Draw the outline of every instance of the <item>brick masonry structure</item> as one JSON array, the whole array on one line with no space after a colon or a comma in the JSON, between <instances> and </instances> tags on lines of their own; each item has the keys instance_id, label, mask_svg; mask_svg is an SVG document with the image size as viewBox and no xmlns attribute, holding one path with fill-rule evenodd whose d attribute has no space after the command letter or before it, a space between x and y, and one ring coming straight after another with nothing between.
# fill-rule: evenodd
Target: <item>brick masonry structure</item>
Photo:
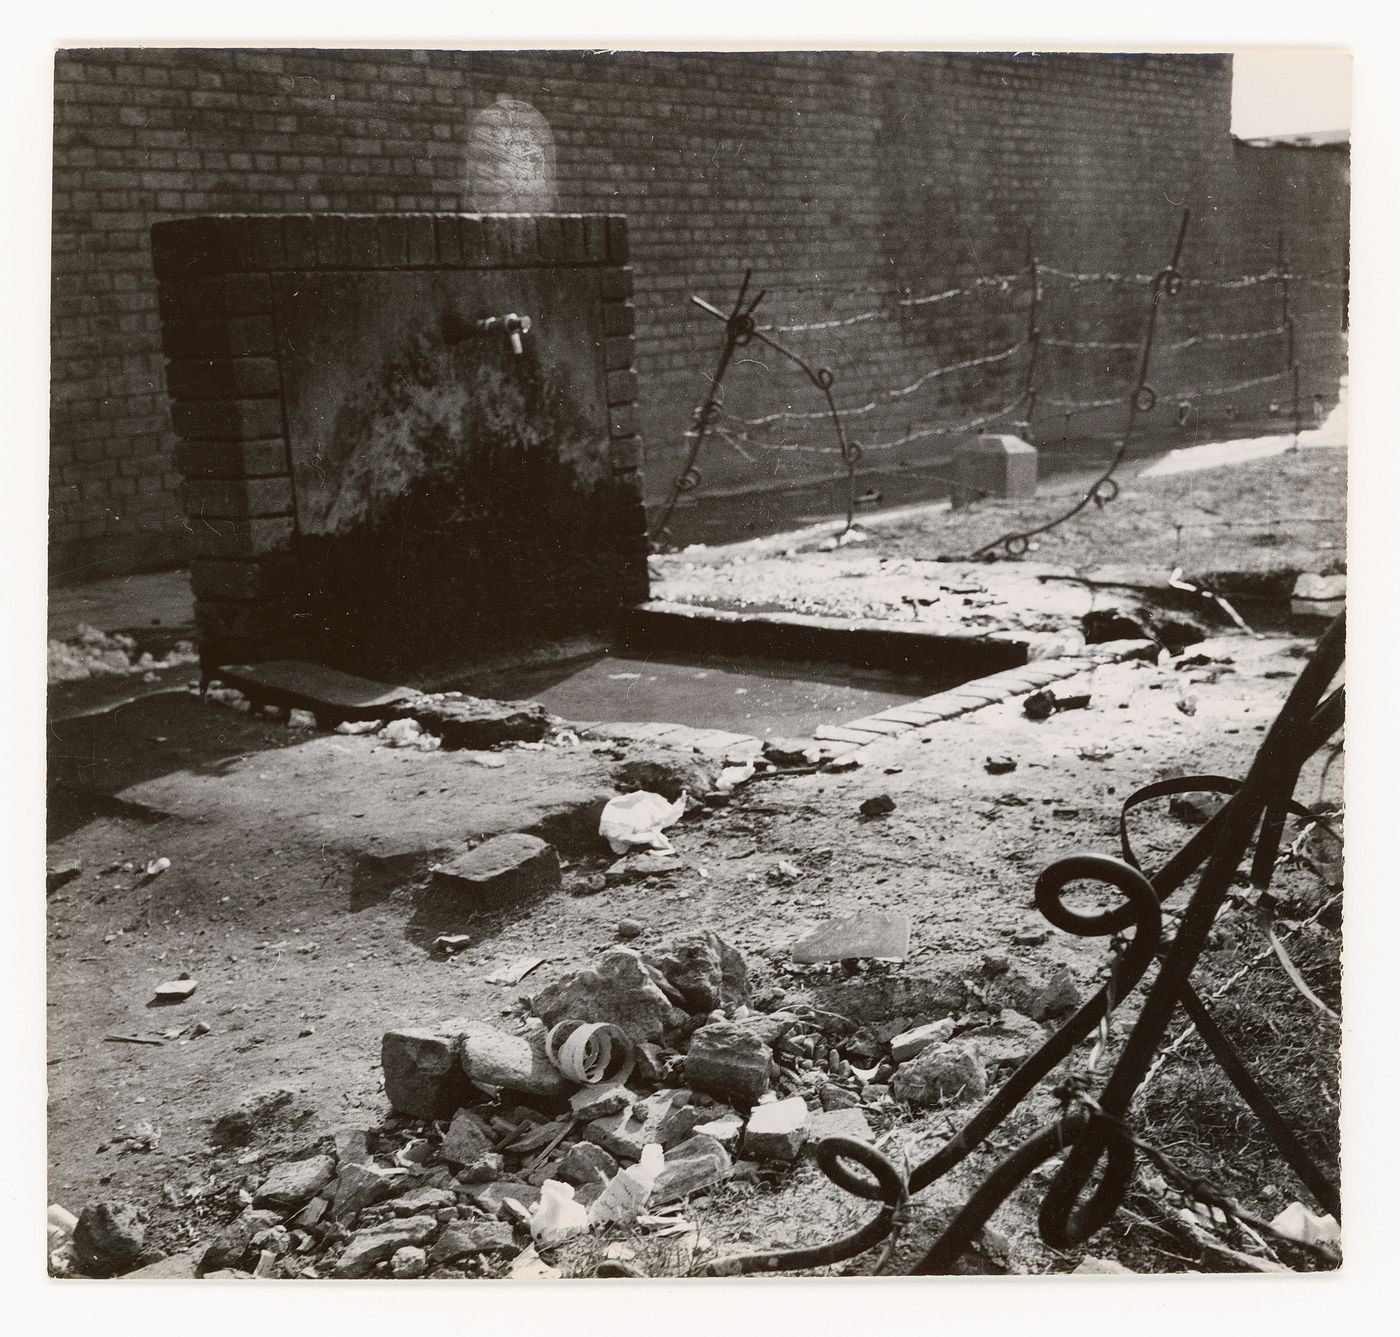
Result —
<instances>
[{"instance_id":1,"label":"brick masonry structure","mask_svg":"<svg viewBox=\"0 0 1400 1337\"><path fill-rule=\"evenodd\" d=\"M560 211L626 215L633 252L639 395L633 416L648 447L647 496L669 483L719 341L717 323L687 303L692 291L723 305L747 264L770 294L761 310L773 324L816 324L879 307L880 321L791 336L808 358L832 366L845 405L1018 338L1026 326L1026 292L992 286L977 299L901 309L897 296L1025 270L1028 234L1043 264L1068 269L1152 270L1163 262L1182 206L1194 212L1183 268L1188 277L1267 271L1282 227L1295 271L1341 273L1347 232L1346 152L1247 148L1229 139L1229 57L854 53L591 53L147 49L67 51L56 58L53 271L52 575L73 580L183 561L192 538L184 524L149 239L152 223L206 214L434 213L528 207L552 186ZM1022 364L1011 360L978 374L950 376L858 424L868 438L897 436L915 424L968 417L1014 394ZM1050 336L1130 340L1140 327L1142 292L1065 287L1048 292L1042 323ZM477 152L483 115L509 103L528 103L550 132L516 205L504 203L512 178ZM1260 329L1277 318L1275 286L1189 289L1173 307L1171 333ZM1218 344L1161 369L1164 396L1207 374L1226 382L1272 369L1281 351L1268 340ZM1292 297L1320 372L1304 394L1334 395L1341 293L1334 287L1296 285ZM785 370L748 363L728 382L726 407L739 415L815 407ZM722 447L705 459L706 487L785 480L832 467L825 455L764 453L755 465ZM1042 358L1040 393L1093 396L1121 390L1122 359ZM950 444L934 440L883 457L904 464ZM1041 439L1064 431L1052 414L1034 424ZM1087 436L1113 430L1092 418L1073 425ZM1184 433L1211 429L1210 414L1197 413Z\"/></svg>"},{"instance_id":2,"label":"brick masonry structure","mask_svg":"<svg viewBox=\"0 0 1400 1337\"><path fill-rule=\"evenodd\" d=\"M208 665L297 654L385 675L469 644L483 627L497 644L526 622L537 635L597 624L619 605L647 597L645 519L640 490L632 295L625 219L605 215L296 214L204 217L156 224L152 237L170 399L203 657ZM500 320L512 312L532 319L516 350Z\"/></svg>"}]
</instances>

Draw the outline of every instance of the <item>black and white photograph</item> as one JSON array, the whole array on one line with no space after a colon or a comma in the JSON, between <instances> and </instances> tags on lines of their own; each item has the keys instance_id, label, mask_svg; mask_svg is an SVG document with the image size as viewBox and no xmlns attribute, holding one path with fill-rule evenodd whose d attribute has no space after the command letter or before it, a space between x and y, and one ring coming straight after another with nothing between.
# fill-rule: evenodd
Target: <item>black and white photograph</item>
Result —
<instances>
[{"instance_id":1,"label":"black and white photograph","mask_svg":"<svg viewBox=\"0 0 1400 1337\"><path fill-rule=\"evenodd\" d=\"M1333 1273L1342 1267L1342 1088L1353 56L1342 44L1105 47L775 44L601 46L343 43L329 30L295 42L67 42L51 51L44 959L28 1007L43 1018L47 1284L142 1281L704 1281L889 1278L1174 1278ZM192 1315L223 1303L201 1284L184 1292Z\"/></svg>"}]
</instances>

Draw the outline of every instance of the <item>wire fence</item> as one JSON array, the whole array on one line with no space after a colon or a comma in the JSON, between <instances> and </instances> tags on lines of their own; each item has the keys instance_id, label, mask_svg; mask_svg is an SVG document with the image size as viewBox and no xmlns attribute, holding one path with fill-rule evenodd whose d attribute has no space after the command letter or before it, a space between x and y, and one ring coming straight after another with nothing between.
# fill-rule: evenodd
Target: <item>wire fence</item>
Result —
<instances>
[{"instance_id":1,"label":"wire fence","mask_svg":"<svg viewBox=\"0 0 1400 1337\"><path fill-rule=\"evenodd\" d=\"M783 456L828 457L845 464L852 481L860 467L930 470L951 466L951 440L988 430L1012 432L1040 447L1081 448L1086 441L1195 436L1218 426L1225 436L1248 424L1274 422L1297 436L1331 405L1344 364L1348 272L1345 267L1294 273L1280 233L1274 265L1254 273L1194 276L1180 259L1169 266L1170 288L1162 287L1164 271L1076 270L1042 262L1028 242L1024 269L971 277L926 292L905 288L819 290L831 314L818 319L755 321L750 307L743 331L725 331L738 347L755 338L783 356L723 360L731 384L713 386L687 437L687 462L664 517L668 522L680 495L702 489L699 442L708 436L732 455L720 465L728 484L745 475L771 476ZM1141 364L1144 326L1156 329L1151 385ZM759 294L770 310L784 301L782 291ZM794 304L810 300L810 290L792 290ZM734 320L703 302L713 316Z\"/></svg>"}]
</instances>

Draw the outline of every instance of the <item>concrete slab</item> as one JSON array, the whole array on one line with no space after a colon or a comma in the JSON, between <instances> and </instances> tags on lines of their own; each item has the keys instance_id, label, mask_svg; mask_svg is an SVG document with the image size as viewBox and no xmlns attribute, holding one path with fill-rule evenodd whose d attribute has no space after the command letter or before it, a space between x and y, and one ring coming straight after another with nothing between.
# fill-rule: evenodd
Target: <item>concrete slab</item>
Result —
<instances>
[{"instance_id":1,"label":"concrete slab","mask_svg":"<svg viewBox=\"0 0 1400 1337\"><path fill-rule=\"evenodd\" d=\"M910 920L908 915L898 912L865 909L832 921L801 938L792 948L792 960L798 965L854 959L903 960L909 956Z\"/></svg>"},{"instance_id":2,"label":"concrete slab","mask_svg":"<svg viewBox=\"0 0 1400 1337\"><path fill-rule=\"evenodd\" d=\"M296 660L277 660L251 665L236 665L221 667L218 674L220 680L255 699L269 703L333 714L349 720L371 719L391 706L412 701L420 694L411 688L383 683L309 662Z\"/></svg>"}]
</instances>

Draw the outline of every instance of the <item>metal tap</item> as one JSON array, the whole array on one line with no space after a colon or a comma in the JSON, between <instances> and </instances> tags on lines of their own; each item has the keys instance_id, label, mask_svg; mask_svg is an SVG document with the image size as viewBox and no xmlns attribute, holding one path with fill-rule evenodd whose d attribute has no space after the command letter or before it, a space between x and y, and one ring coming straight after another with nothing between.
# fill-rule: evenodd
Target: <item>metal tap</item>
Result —
<instances>
[{"instance_id":1,"label":"metal tap","mask_svg":"<svg viewBox=\"0 0 1400 1337\"><path fill-rule=\"evenodd\" d=\"M529 333L532 327L531 317L510 313L502 317L487 317L477 322L477 330L482 333L490 333L503 332L509 339L513 353L517 355L523 354L523 336Z\"/></svg>"}]
</instances>

